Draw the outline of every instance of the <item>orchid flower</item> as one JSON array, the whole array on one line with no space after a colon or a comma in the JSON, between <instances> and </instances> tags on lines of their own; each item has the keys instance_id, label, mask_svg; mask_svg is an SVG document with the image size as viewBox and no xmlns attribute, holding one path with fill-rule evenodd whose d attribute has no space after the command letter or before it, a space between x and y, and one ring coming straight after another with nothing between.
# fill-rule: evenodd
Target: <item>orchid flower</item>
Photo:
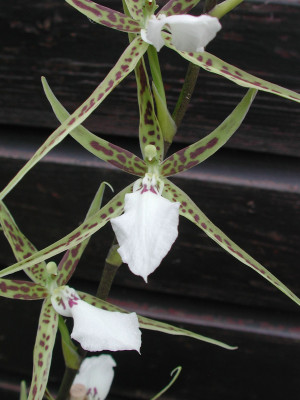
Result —
<instances>
[{"instance_id":1,"label":"orchid flower","mask_svg":"<svg viewBox=\"0 0 300 400\"><path fill-rule=\"evenodd\" d=\"M57 267L55 263L35 262L32 267L24 269L31 281L7 279L0 279L0 296L12 299L27 300L44 300L40 315L33 357L33 375L28 400L42 400L47 384L51 364L52 354L58 326L58 314L52 304L61 311L61 304L56 305L58 296L65 297L70 293L76 297L76 301L80 303L79 309L73 308L75 323L73 332L76 339L84 344L92 340L93 346L104 347L104 343L115 348L121 345L117 335L111 344L111 332L103 332L108 327L101 326L100 338L94 330L99 328L99 319L104 314L110 324L110 314L114 324L120 318L120 323L125 330L123 323L127 321L127 312L122 309L83 292L75 293L73 289L65 288L74 271L89 240L84 240L71 248L65 254ZM0 224L18 261L34 256L38 252L34 246L19 229L6 206L0 200ZM145 329L155 330L175 335L184 335L229 349L234 348L216 340L182 329L161 322L138 316L139 326ZM104 187L102 183L88 212L86 220L95 213L101 203ZM96 314L96 327L88 317L87 325L92 332L86 331L86 321L81 321L82 317L86 319L87 315L82 315L88 307L92 320ZM136 318L129 315L129 321L136 325ZM139 341L140 333L136 328L134 335ZM78 322L83 324L78 330ZM102 311L101 315L97 312Z\"/></svg>"},{"instance_id":2,"label":"orchid flower","mask_svg":"<svg viewBox=\"0 0 300 400\"><path fill-rule=\"evenodd\" d=\"M125 203L125 195L135 189L137 185L141 188L144 177L151 190L152 176L159 185L152 189L170 202L175 203L180 202L179 214L188 219L203 231L221 247L244 264L261 275L298 304L300 304L300 299L272 274L258 262L243 250L212 223L187 195L166 178L187 170L201 163L217 151L233 134L239 127L247 113L256 93L254 89L249 90L239 104L220 126L204 138L172 155L163 161L164 143L160 128L154 112L154 107L147 76L142 62L140 63L139 74L139 95L141 115L140 124L140 144L144 157L144 161L130 152L98 137L81 126L73 130L71 135L84 147L99 158L126 172L137 176L141 179L125 188L96 213L85 221L81 226L63 238L32 256L5 269L0 272L0 277L26 268L74 246L81 242L105 225L109 221L123 214ZM62 122L68 117L68 113L56 98L44 78L43 83L45 92L58 119ZM149 155L149 145L155 146L155 153ZM151 254L151 249L142 246L142 251ZM145 239L148 226L144 225L143 230ZM130 231L125 232L125 240L130 235ZM143 277L152 271L143 271ZM172 221L172 230L175 225ZM139 195L144 196L140 190ZM138 200L138 205L143 204ZM130 253L127 260L131 258Z\"/></svg>"},{"instance_id":3,"label":"orchid flower","mask_svg":"<svg viewBox=\"0 0 300 400\"><path fill-rule=\"evenodd\" d=\"M86 389L86 400L105 400L110 390L111 385L114 377L114 368L116 364L115 360L111 356L106 354L103 354L98 356L90 357L85 358L80 367L80 369L74 380L72 387L76 385L83 385Z\"/></svg>"}]
</instances>

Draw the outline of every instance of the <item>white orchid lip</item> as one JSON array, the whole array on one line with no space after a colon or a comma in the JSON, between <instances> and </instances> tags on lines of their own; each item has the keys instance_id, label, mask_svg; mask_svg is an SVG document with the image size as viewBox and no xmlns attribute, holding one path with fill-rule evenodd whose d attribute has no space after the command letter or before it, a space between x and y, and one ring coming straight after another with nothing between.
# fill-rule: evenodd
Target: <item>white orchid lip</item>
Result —
<instances>
[{"instance_id":1,"label":"white orchid lip","mask_svg":"<svg viewBox=\"0 0 300 400\"><path fill-rule=\"evenodd\" d=\"M133 350L140 351L141 343L141 334L139 327L138 319L136 313L128 313L112 312L96 308L82 300L74 289L67 286L63 286L54 290L51 299L52 304L55 310L60 314L67 317L72 317L74 321L74 325L71 337L79 342L84 349L90 351L99 351L108 350L112 351L127 350Z\"/></svg>"},{"instance_id":2,"label":"white orchid lip","mask_svg":"<svg viewBox=\"0 0 300 400\"><path fill-rule=\"evenodd\" d=\"M146 42L153 45L158 52L163 47L164 43L161 33L162 29L166 24L172 35L172 42L176 49L181 51L198 52L203 52L206 45L215 37L217 32L221 29L221 24L217 18L206 15L195 16L189 15L173 15L168 17L161 13L157 18L153 14L146 23L146 28L141 30L141 37Z\"/></svg>"},{"instance_id":3,"label":"white orchid lip","mask_svg":"<svg viewBox=\"0 0 300 400\"><path fill-rule=\"evenodd\" d=\"M142 187L132 193L126 194L125 201L124 214L111 220L112 226L120 246L118 250L123 262L128 264L130 270L135 274L143 277L146 282L149 274L153 272L159 265L170 249L178 235L179 211L180 203L174 203L161 196L162 184L158 184L155 177L147 174L142 182Z\"/></svg>"}]
</instances>

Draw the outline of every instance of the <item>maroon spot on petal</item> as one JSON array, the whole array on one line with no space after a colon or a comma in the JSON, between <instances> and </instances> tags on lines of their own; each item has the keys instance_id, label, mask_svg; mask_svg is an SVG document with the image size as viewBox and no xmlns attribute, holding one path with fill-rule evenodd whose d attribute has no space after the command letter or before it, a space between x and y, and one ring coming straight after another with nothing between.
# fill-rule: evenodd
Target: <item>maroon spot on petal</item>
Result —
<instances>
[{"instance_id":1,"label":"maroon spot on petal","mask_svg":"<svg viewBox=\"0 0 300 400\"><path fill-rule=\"evenodd\" d=\"M76 120L76 118L73 118L69 121L68 126L71 126Z\"/></svg>"},{"instance_id":2,"label":"maroon spot on petal","mask_svg":"<svg viewBox=\"0 0 300 400\"><path fill-rule=\"evenodd\" d=\"M190 154L190 157L193 159L200 155L206 150L210 149L215 146L218 142L218 138L216 137L212 139L204 146L202 146L200 147Z\"/></svg>"},{"instance_id":3,"label":"maroon spot on petal","mask_svg":"<svg viewBox=\"0 0 300 400\"><path fill-rule=\"evenodd\" d=\"M215 238L220 242L222 242L222 237L221 239L220 235L214 234Z\"/></svg>"},{"instance_id":4,"label":"maroon spot on petal","mask_svg":"<svg viewBox=\"0 0 300 400\"><path fill-rule=\"evenodd\" d=\"M195 222L198 222L199 220L199 216L197 213L194 217Z\"/></svg>"},{"instance_id":5,"label":"maroon spot on petal","mask_svg":"<svg viewBox=\"0 0 300 400\"><path fill-rule=\"evenodd\" d=\"M102 219L106 218L107 215L106 214L102 214L100 218Z\"/></svg>"},{"instance_id":6,"label":"maroon spot on petal","mask_svg":"<svg viewBox=\"0 0 300 400\"><path fill-rule=\"evenodd\" d=\"M118 154L117 157L120 162L124 164L126 163L126 159L124 155Z\"/></svg>"},{"instance_id":7,"label":"maroon spot on petal","mask_svg":"<svg viewBox=\"0 0 300 400\"><path fill-rule=\"evenodd\" d=\"M212 64L213 64L211 59L208 59L206 62L207 67L208 66L212 66Z\"/></svg>"},{"instance_id":8,"label":"maroon spot on petal","mask_svg":"<svg viewBox=\"0 0 300 400\"><path fill-rule=\"evenodd\" d=\"M96 150L101 152L107 156L113 156L113 154L114 154L112 150L110 150L105 147L101 145L97 142L95 141L91 141L90 143L91 147L92 147Z\"/></svg>"}]
</instances>

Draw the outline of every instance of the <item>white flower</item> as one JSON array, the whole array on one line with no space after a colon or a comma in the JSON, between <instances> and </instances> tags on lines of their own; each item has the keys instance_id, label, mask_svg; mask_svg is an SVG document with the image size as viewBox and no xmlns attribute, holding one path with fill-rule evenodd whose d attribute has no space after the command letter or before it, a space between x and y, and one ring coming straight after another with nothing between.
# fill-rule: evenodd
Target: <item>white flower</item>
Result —
<instances>
[{"instance_id":1,"label":"white flower","mask_svg":"<svg viewBox=\"0 0 300 400\"><path fill-rule=\"evenodd\" d=\"M103 354L99 356L90 357L86 358L82 363L79 371L74 380L73 386L78 385L83 385L86 389L86 395L85 399L90 400L104 400L107 396L109 392L114 376L114 368L116 364L115 360L109 355Z\"/></svg>"},{"instance_id":2,"label":"white flower","mask_svg":"<svg viewBox=\"0 0 300 400\"><path fill-rule=\"evenodd\" d=\"M118 250L123 262L127 263L130 269L134 274L142 276L147 283L147 276L156 269L170 249L178 235L179 211L180 203L171 202L160 195L156 185L156 180L152 177L151 179L147 174L143 180L142 188L125 196L125 201L124 214L111 220L112 226L120 246Z\"/></svg>"},{"instance_id":3,"label":"white flower","mask_svg":"<svg viewBox=\"0 0 300 400\"><path fill-rule=\"evenodd\" d=\"M153 45L158 52L163 47L164 41L161 35L161 31L166 24L172 35L172 42L176 49L181 51L198 52L204 51L204 47L215 37L217 32L221 29L221 24L217 18L206 15L195 16L189 15L173 15L168 17L161 13L158 17L151 16L148 21L145 29L141 29L141 37L146 42Z\"/></svg>"},{"instance_id":4,"label":"white flower","mask_svg":"<svg viewBox=\"0 0 300 400\"><path fill-rule=\"evenodd\" d=\"M125 350L136 350L139 352L141 344L141 334L139 327L138 319L136 313L129 314L117 312L112 312L96 308L82 300L74 289L67 286L63 286L54 290L53 294L51 298L52 304L55 310L60 314L67 317L72 317L74 321L74 325L71 337L79 342L84 349L90 351L97 351L108 350L112 351Z\"/></svg>"}]
</instances>

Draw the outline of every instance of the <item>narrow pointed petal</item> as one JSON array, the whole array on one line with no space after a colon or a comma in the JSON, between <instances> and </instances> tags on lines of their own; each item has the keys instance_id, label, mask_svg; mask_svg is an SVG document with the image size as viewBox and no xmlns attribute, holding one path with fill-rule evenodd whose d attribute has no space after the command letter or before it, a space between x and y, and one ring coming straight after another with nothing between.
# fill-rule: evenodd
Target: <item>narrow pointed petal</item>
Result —
<instances>
[{"instance_id":1,"label":"narrow pointed petal","mask_svg":"<svg viewBox=\"0 0 300 400\"><path fill-rule=\"evenodd\" d=\"M83 241L73 248L68 250L64 255L58 266L58 273L56 282L58 287L66 284L69 280L73 274L82 255L89 241L90 237ZM93 200L85 219L85 221L89 218L93 216L101 207L104 192L106 184L106 182L102 182Z\"/></svg>"},{"instance_id":2,"label":"narrow pointed petal","mask_svg":"<svg viewBox=\"0 0 300 400\"><path fill-rule=\"evenodd\" d=\"M132 18L140 24L143 24L144 20L143 10L145 5L145 0L125 0L126 5L130 14Z\"/></svg>"},{"instance_id":3,"label":"narrow pointed petal","mask_svg":"<svg viewBox=\"0 0 300 400\"><path fill-rule=\"evenodd\" d=\"M145 160L145 147L148 145L153 145L156 147L158 160L162 162L164 151L164 146L163 137L154 109L154 104L152 95L149 84L149 80L143 59L141 59L135 69L139 107L140 113L139 134L139 138L141 150Z\"/></svg>"},{"instance_id":4,"label":"narrow pointed petal","mask_svg":"<svg viewBox=\"0 0 300 400\"><path fill-rule=\"evenodd\" d=\"M273 94L298 102L300 102L300 94L291 90L287 89L254 76L236 67L225 62L211 54L205 51L202 53L184 52L177 50L175 46L172 43L172 36L163 32L163 36L165 40L165 45L179 53L182 57L208 71L222 76L243 87L252 88Z\"/></svg>"},{"instance_id":5,"label":"narrow pointed petal","mask_svg":"<svg viewBox=\"0 0 300 400\"><path fill-rule=\"evenodd\" d=\"M0 223L2 227L4 233L12 249L17 261L23 260L33 255L37 250L35 247L26 237L20 230L17 225L9 211L3 202L0 201ZM48 275L46 269L46 264L44 261L29 268L25 271L28 277L34 282L45 286L47 279Z\"/></svg>"},{"instance_id":6,"label":"narrow pointed petal","mask_svg":"<svg viewBox=\"0 0 300 400\"><path fill-rule=\"evenodd\" d=\"M0 296L13 299L31 300L35 300L44 298L48 296L48 291L44 286L37 284L33 282L14 280L0 279Z\"/></svg>"},{"instance_id":7,"label":"narrow pointed petal","mask_svg":"<svg viewBox=\"0 0 300 400\"><path fill-rule=\"evenodd\" d=\"M255 97L257 90L249 89L247 93L238 105L228 117L212 132L204 138L193 144L175 153L166 159L161 166L161 176L167 176L173 175L187 170L199 164L208 158L224 145L237 130L246 116L249 109Z\"/></svg>"},{"instance_id":8,"label":"narrow pointed petal","mask_svg":"<svg viewBox=\"0 0 300 400\"><path fill-rule=\"evenodd\" d=\"M195 224L201 229L221 247L244 264L251 268L258 273L281 291L297 304L300 305L300 299L280 281L264 267L231 240L219 229L215 226L185 193L169 181L166 181L163 194L167 198L171 201L180 201L181 203L180 214Z\"/></svg>"},{"instance_id":9,"label":"narrow pointed petal","mask_svg":"<svg viewBox=\"0 0 300 400\"><path fill-rule=\"evenodd\" d=\"M187 13L201 1L199 0L171 0L165 4L159 12L159 16L160 14L164 14L167 16L175 15L180 14L185 14Z\"/></svg>"},{"instance_id":10,"label":"narrow pointed petal","mask_svg":"<svg viewBox=\"0 0 300 400\"><path fill-rule=\"evenodd\" d=\"M130 269L134 274L142 276L147 283L147 276L154 271L159 265L170 249L176 239L178 234L179 210L180 203L173 203L154 193L149 190L145 193L137 192L125 195L125 210L124 214L111 220L112 226L120 246L118 250L123 262L127 263Z\"/></svg>"},{"instance_id":11,"label":"narrow pointed petal","mask_svg":"<svg viewBox=\"0 0 300 400\"><path fill-rule=\"evenodd\" d=\"M38 329L34 348L33 361L33 369L32 380L28 400L42 400L44 397L50 369L53 349L55 341L58 324L58 316L51 304L50 297L44 301L40 316Z\"/></svg>"},{"instance_id":12,"label":"narrow pointed petal","mask_svg":"<svg viewBox=\"0 0 300 400\"><path fill-rule=\"evenodd\" d=\"M84 385L87 389L87 400L96 400L98 399L105 400L110 390L111 385L114 378L114 368L116 364L115 360L111 356L106 354L101 354L103 355L85 358L80 367L80 369L74 380L73 384L80 384Z\"/></svg>"},{"instance_id":13,"label":"narrow pointed petal","mask_svg":"<svg viewBox=\"0 0 300 400\"><path fill-rule=\"evenodd\" d=\"M141 328L160 332L172 335L185 336L189 337L215 345L216 345L229 350L233 350L237 347L230 346L222 342L201 335L184 329L179 328L173 325L168 324L163 322L154 320L138 315L139 324ZM119 307L112 304L106 302L96 297L86 293L82 292L78 292L81 298L81 299L98 308L110 311L116 311L126 313L129 312Z\"/></svg>"},{"instance_id":14,"label":"narrow pointed petal","mask_svg":"<svg viewBox=\"0 0 300 400\"><path fill-rule=\"evenodd\" d=\"M82 300L74 289L65 286L55 290L51 298L52 304L55 310L63 316L72 316L74 325L71 337L80 343L85 350L92 351L99 351L108 350L112 351L127 350L140 350L141 342L141 333L139 329L138 319L135 313L127 314L116 312L112 312L99 309L89 304Z\"/></svg>"},{"instance_id":15,"label":"narrow pointed petal","mask_svg":"<svg viewBox=\"0 0 300 400\"><path fill-rule=\"evenodd\" d=\"M86 16L91 20L102 25L121 31L134 33L138 33L140 29L140 25L139 22L122 13L116 11L96 3L90 0L66 0L66 2L75 8L80 12Z\"/></svg>"},{"instance_id":16,"label":"narrow pointed petal","mask_svg":"<svg viewBox=\"0 0 300 400\"><path fill-rule=\"evenodd\" d=\"M147 168L143 160L142 160L129 151L124 149L96 136L81 125L70 132L71 136L87 150L102 160L107 162L116 167L128 173L139 176L144 176L147 170ZM46 95L58 120L63 123L70 115L54 95L45 78L42 76L42 83Z\"/></svg>"},{"instance_id":17,"label":"narrow pointed petal","mask_svg":"<svg viewBox=\"0 0 300 400\"><path fill-rule=\"evenodd\" d=\"M53 244L36 253L30 257L4 269L0 270L0 277L25 269L35 264L51 257L64 251L74 247L97 231L107 223L110 219L120 215L123 211L124 200L125 194L132 190L133 184L131 184L124 189L119 193L95 214L87 220L72 232Z\"/></svg>"},{"instance_id":18,"label":"narrow pointed petal","mask_svg":"<svg viewBox=\"0 0 300 400\"><path fill-rule=\"evenodd\" d=\"M10 182L2 191L0 194L0 200L4 198L24 176L32 167L54 147L62 141L68 134L85 120L103 101L109 94L134 68L147 49L148 45L139 37L134 39L123 53L116 64L101 83L83 104L59 127L55 130L33 156Z\"/></svg>"}]
</instances>

